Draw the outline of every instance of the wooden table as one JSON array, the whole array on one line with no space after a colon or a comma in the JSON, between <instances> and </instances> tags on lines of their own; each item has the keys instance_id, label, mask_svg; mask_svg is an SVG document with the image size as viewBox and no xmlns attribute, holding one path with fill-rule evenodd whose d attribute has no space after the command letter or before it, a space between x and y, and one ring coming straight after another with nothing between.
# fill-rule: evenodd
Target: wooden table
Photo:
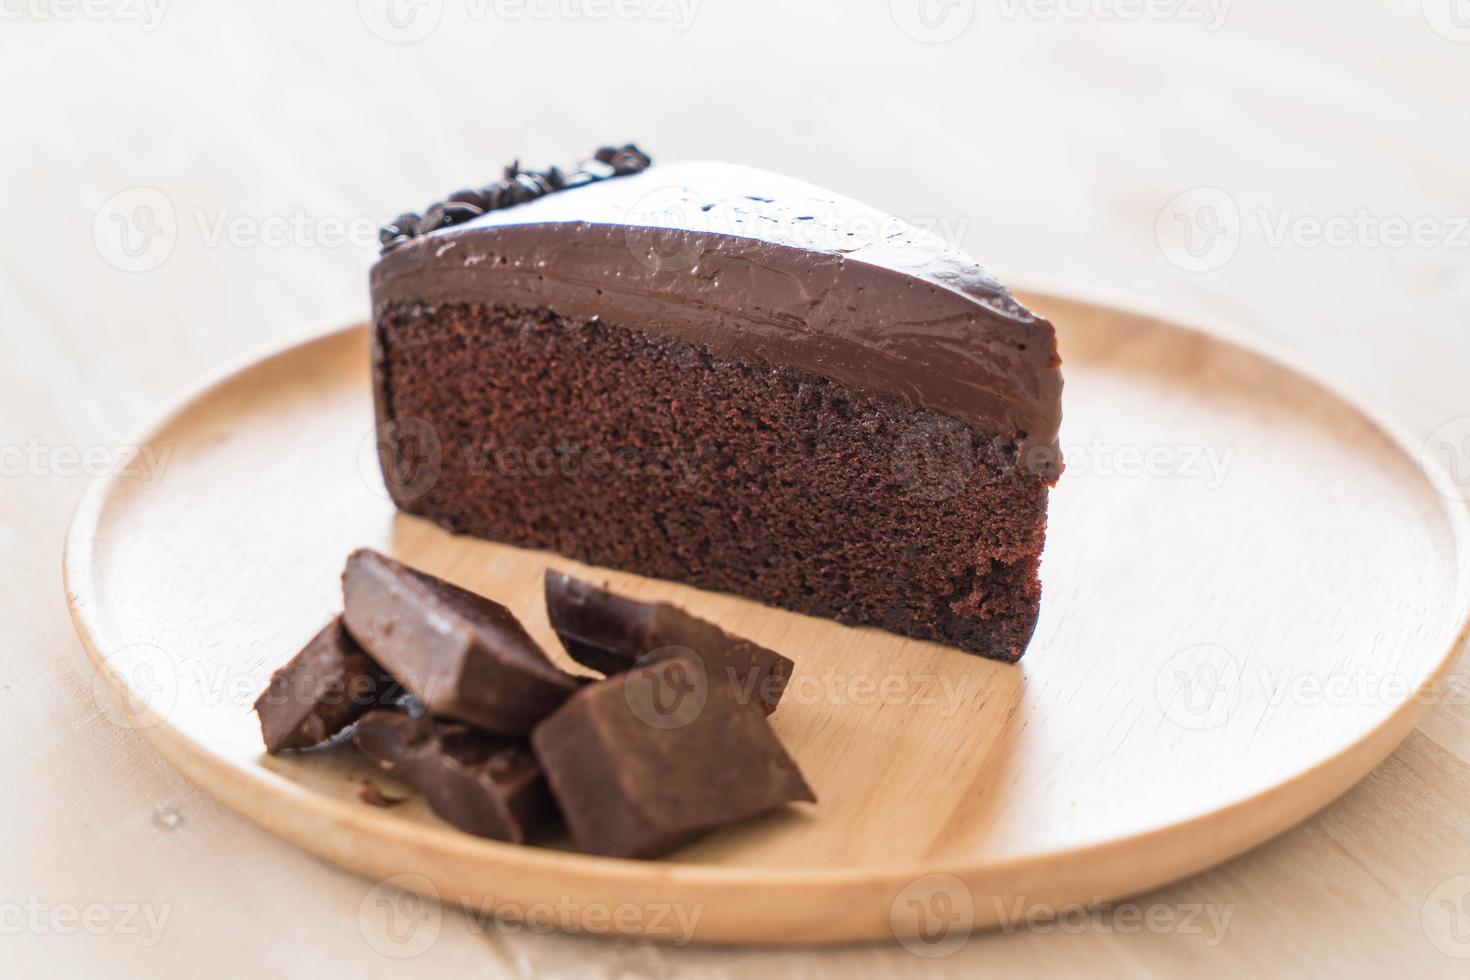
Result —
<instances>
[{"instance_id":1,"label":"wooden table","mask_svg":"<svg viewBox=\"0 0 1470 980\"><path fill-rule=\"evenodd\" d=\"M924 21L907 4L636 2L614 5L431 0L390 21L383 4L191 6L112 0L88 7L39 1L2 7L4 231L0 239L0 603L5 619L0 822L0 954L13 975L192 976L200 963L219 962L226 974L403 976L424 973L658 976L705 969L726 975L1117 974L1465 975L1469 926L1470 824L1470 682L1359 787L1304 826L1227 865L1100 915L975 939L938 961L886 946L800 952L671 949L503 929L445 910L434 942L412 960L381 955L362 923L372 884L310 859L201 795L100 708L59 587L61 534L80 490L177 391L234 358L323 320L362 316L376 220L493 173L517 153L537 162L571 160L602 141L636 138L661 158L727 158L806 176L935 228L1017 283L1056 281L1142 298L1182 316L1215 317L1290 347L1425 434L1469 413L1470 206L1470 25L1462 0L1346 0L1330 5L1162 3L1147 18L1099 0L935 4Z\"/></svg>"}]
</instances>

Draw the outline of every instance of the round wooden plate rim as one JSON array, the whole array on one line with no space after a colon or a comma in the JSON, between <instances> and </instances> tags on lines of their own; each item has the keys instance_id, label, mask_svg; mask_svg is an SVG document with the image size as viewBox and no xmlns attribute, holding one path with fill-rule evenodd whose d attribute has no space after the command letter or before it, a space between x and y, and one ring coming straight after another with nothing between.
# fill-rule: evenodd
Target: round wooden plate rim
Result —
<instances>
[{"instance_id":1,"label":"round wooden plate rim","mask_svg":"<svg viewBox=\"0 0 1470 980\"><path fill-rule=\"evenodd\" d=\"M609 881L642 880L767 888L850 883L899 887L925 874L982 875L1033 865L1103 856L1116 849L1226 825L1234 813L1259 807L1264 799L1286 799L1293 804L1249 833L1219 848L1209 862L1160 879L1149 887L1204 869L1293 826L1336 798L1391 753L1428 707L1422 692L1441 681L1470 635L1470 508L1444 496L1444 510L1454 530L1459 586L1454 614L1455 638L1432 672L1396 710L1349 745L1267 789L1181 821L1176 819L1145 831L1103 839L1059 851L1038 851L999 861L967 862L953 860L845 866L840 868L736 868L714 864L624 860L513 845L472 837L451 829L428 827L318 794L262 767L225 763L239 781L228 794L199 772L219 765L220 759L158 717L138 728L157 750L214 795L231 798L251 819L264 824L261 813L243 801L249 787L306 807L327 822L371 827L373 834L439 850L489 852L503 866L531 872L572 872L581 877ZM1448 471L1443 465L1421 457L1416 442L1401 425L1372 408L1343 384L1301 363L1299 355L1228 326L1196 317L1185 321L1150 304L1103 290L1037 282L1037 288L1016 290L1043 307L1048 300L1106 308L1189 332L1243 350L1278 365L1323 390L1368 420L1416 464ZM63 575L70 615L90 660L111 687L122 685L104 666L105 626L94 617L84 598L92 593L94 533L118 476L99 478L88 487L73 516L64 547ZM291 355L298 350L364 329L362 322L343 326L334 319L235 360L180 396L129 444L145 447L184 412L244 371ZM1303 789L1325 774L1345 775L1308 792ZM317 842L287 833L299 845L318 851ZM267 824L275 833L283 833L279 824Z\"/></svg>"}]
</instances>

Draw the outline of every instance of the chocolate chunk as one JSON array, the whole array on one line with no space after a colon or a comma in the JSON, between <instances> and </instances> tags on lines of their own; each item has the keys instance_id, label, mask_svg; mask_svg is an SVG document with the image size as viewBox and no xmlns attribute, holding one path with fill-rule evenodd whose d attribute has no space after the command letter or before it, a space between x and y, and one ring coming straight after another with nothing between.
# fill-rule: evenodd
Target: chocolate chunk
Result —
<instances>
[{"instance_id":1,"label":"chocolate chunk","mask_svg":"<svg viewBox=\"0 0 1470 980\"><path fill-rule=\"evenodd\" d=\"M417 234L421 216L415 212L406 212L397 216L391 224L400 234L411 236Z\"/></svg>"},{"instance_id":2,"label":"chocolate chunk","mask_svg":"<svg viewBox=\"0 0 1470 980\"><path fill-rule=\"evenodd\" d=\"M378 703L394 687L390 679L345 630L342 616L336 617L297 654L273 674L268 685L255 704L267 751L274 754L287 750L307 748L322 743L339 732Z\"/></svg>"},{"instance_id":3,"label":"chocolate chunk","mask_svg":"<svg viewBox=\"0 0 1470 980\"><path fill-rule=\"evenodd\" d=\"M615 174L621 176L640 172L651 164L651 159L633 144L628 144L623 147L603 147L596 151L594 157L597 161L611 165Z\"/></svg>"},{"instance_id":4,"label":"chocolate chunk","mask_svg":"<svg viewBox=\"0 0 1470 980\"><path fill-rule=\"evenodd\" d=\"M815 796L762 714L739 702L730 683L702 673L697 662L673 657L586 687L534 730L531 741L578 848L591 853L623 857L651 857L667 852L721 826L766 813L794 800L815 801Z\"/></svg>"},{"instance_id":5,"label":"chocolate chunk","mask_svg":"<svg viewBox=\"0 0 1470 980\"><path fill-rule=\"evenodd\" d=\"M446 198L447 203L459 203L473 206L481 211L485 210L488 201L483 191L472 188L466 188L455 192Z\"/></svg>"},{"instance_id":6,"label":"chocolate chunk","mask_svg":"<svg viewBox=\"0 0 1470 980\"><path fill-rule=\"evenodd\" d=\"M428 713L456 719L499 734L520 735L563 703L582 681L554 667L508 609L492 601L364 548L349 557L343 577L346 627L367 652L420 701Z\"/></svg>"},{"instance_id":7,"label":"chocolate chunk","mask_svg":"<svg viewBox=\"0 0 1470 980\"><path fill-rule=\"evenodd\" d=\"M408 800L408 797L393 797L386 794L376 784L369 780L362 780L357 793L359 800L369 805L382 808L389 808L400 805Z\"/></svg>"},{"instance_id":8,"label":"chocolate chunk","mask_svg":"<svg viewBox=\"0 0 1470 980\"><path fill-rule=\"evenodd\" d=\"M777 707L795 664L780 654L730 634L667 603L646 603L623 597L548 568L545 574L545 595L550 622L570 655L578 662L610 675L627 670L643 657L648 662L678 655L697 657L708 674L730 681L741 701L754 701L769 715Z\"/></svg>"},{"instance_id":9,"label":"chocolate chunk","mask_svg":"<svg viewBox=\"0 0 1470 980\"><path fill-rule=\"evenodd\" d=\"M458 829L480 836L521 844L555 818L555 807L540 768L525 741L490 735L459 723L436 720L427 715L415 717L397 711L375 711L361 718L353 735L355 747L385 769L398 773L420 791L435 814Z\"/></svg>"},{"instance_id":10,"label":"chocolate chunk","mask_svg":"<svg viewBox=\"0 0 1470 980\"><path fill-rule=\"evenodd\" d=\"M420 235L454 224L453 212L448 209L453 206L443 203L437 203L427 208L416 229Z\"/></svg>"}]
</instances>

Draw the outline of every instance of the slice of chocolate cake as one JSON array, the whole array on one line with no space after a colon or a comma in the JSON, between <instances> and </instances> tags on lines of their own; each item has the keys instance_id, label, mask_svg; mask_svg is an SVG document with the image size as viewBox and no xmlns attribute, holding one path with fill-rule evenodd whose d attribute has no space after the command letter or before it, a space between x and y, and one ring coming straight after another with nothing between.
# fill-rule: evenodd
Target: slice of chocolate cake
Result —
<instances>
[{"instance_id":1,"label":"slice of chocolate cake","mask_svg":"<svg viewBox=\"0 0 1470 980\"><path fill-rule=\"evenodd\" d=\"M1057 441L1062 383L1054 331L969 258L934 236L859 203L795 180L740 166L696 162L642 169L648 158L627 147L572 175L512 173L498 185L458 194L423 217L405 216L385 233L385 254L373 269L374 374L385 476L398 506L460 532L753 598L775 606L941 642L1008 661L1021 656L1036 624L1048 492L1062 469Z\"/></svg>"}]
</instances>

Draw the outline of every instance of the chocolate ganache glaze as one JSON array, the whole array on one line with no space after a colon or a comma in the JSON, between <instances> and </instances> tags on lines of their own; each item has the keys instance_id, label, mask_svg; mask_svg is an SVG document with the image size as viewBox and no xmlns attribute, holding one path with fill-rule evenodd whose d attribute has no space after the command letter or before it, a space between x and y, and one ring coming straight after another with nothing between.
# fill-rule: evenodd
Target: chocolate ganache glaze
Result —
<instances>
[{"instance_id":1,"label":"chocolate ganache glaze","mask_svg":"<svg viewBox=\"0 0 1470 980\"><path fill-rule=\"evenodd\" d=\"M1053 326L1021 305L995 278L956 248L933 235L875 209L803 182L756 169L713 161L671 164L559 191L398 242L373 267L371 280L375 319L395 305L469 303L543 307L704 345L720 356L793 365L858 388L898 397L977 424L1018 442L1024 466L1054 482L1061 469L1058 436L1062 379ZM381 412L392 415L380 336L375 348Z\"/></svg>"}]
</instances>

